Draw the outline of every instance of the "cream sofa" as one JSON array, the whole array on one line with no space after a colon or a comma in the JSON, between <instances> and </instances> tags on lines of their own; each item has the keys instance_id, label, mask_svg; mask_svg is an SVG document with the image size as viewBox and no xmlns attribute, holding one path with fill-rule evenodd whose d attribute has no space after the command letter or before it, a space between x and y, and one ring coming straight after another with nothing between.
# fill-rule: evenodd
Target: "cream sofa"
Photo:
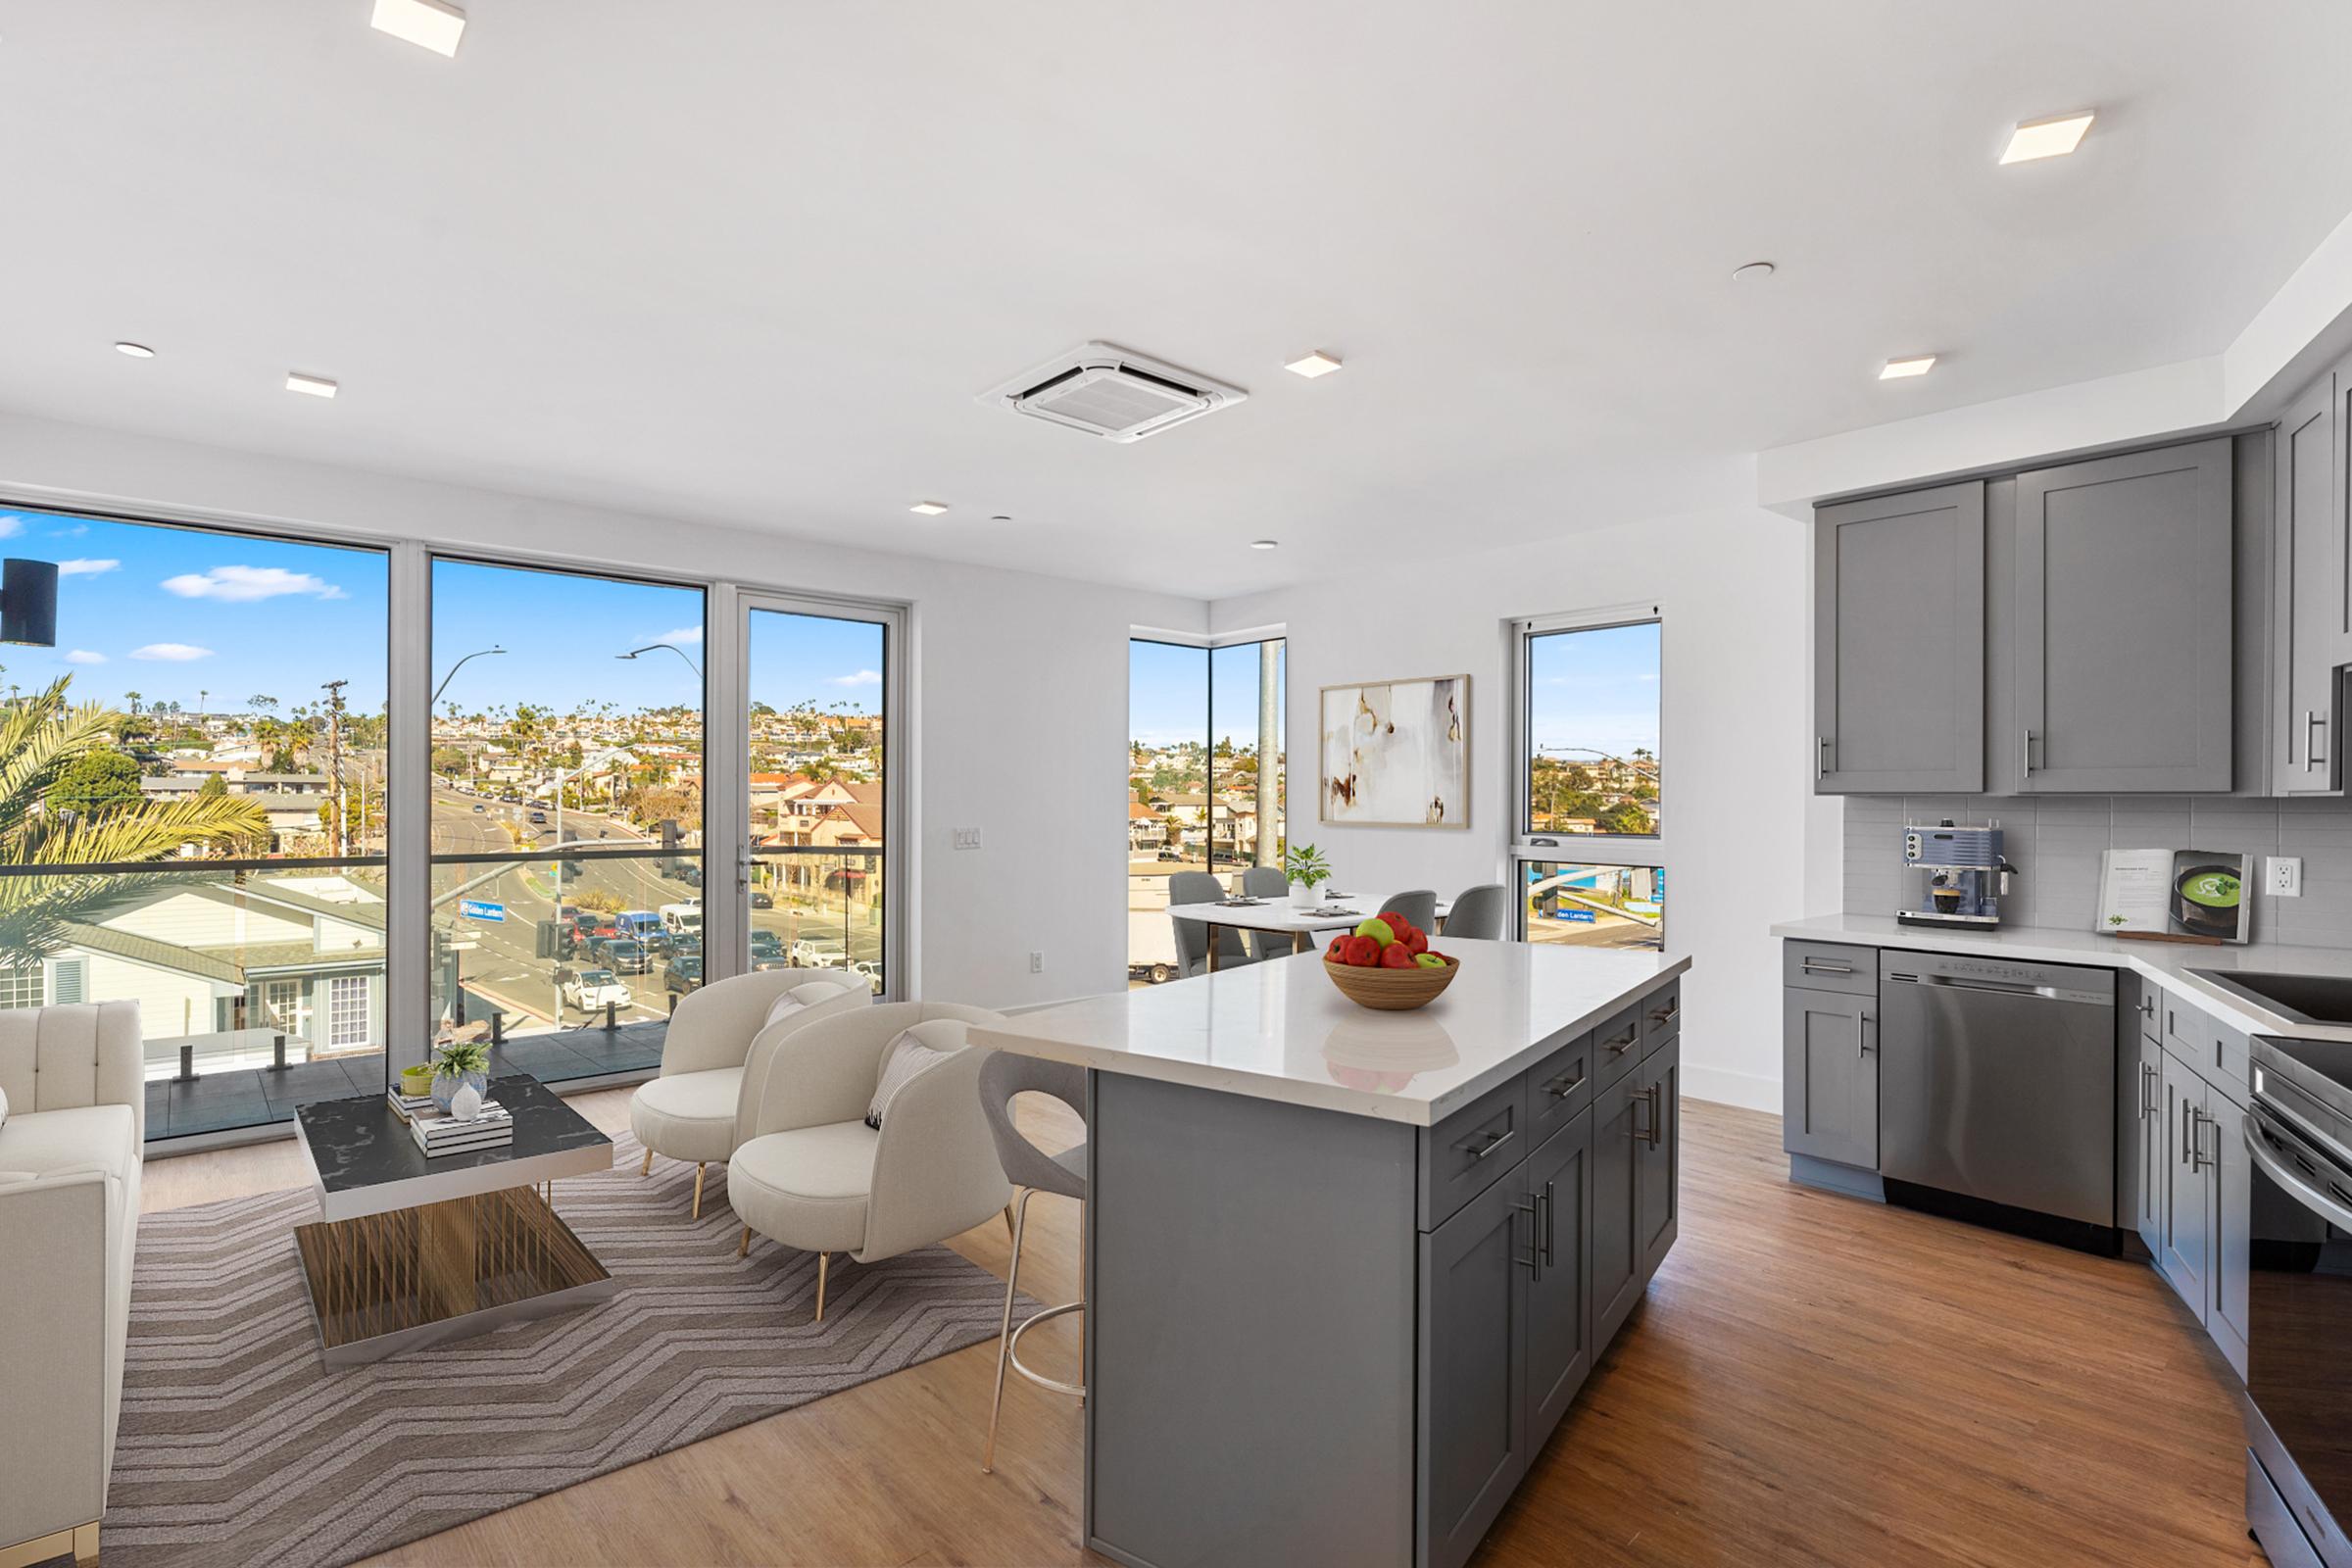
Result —
<instances>
[{"instance_id":1,"label":"cream sofa","mask_svg":"<svg viewBox=\"0 0 2352 1568\"><path fill-rule=\"evenodd\" d=\"M12 1547L39 1542L53 1554L94 1559L115 1446L137 1224L144 1129L143 1052L138 1005L130 1001L0 1011L0 1087L9 1106L0 1128L0 1561L13 1557Z\"/></svg>"}]
</instances>

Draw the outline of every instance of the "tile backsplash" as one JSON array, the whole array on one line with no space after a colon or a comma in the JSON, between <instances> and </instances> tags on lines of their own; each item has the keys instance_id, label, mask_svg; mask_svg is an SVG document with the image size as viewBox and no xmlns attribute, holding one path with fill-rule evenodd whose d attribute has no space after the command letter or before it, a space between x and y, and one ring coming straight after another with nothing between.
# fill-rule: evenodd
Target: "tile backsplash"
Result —
<instances>
[{"instance_id":1,"label":"tile backsplash","mask_svg":"<svg viewBox=\"0 0 2352 1568\"><path fill-rule=\"evenodd\" d=\"M1901 831L1909 823L1993 824L2003 829L2007 857L2019 871L2001 907L2003 923L2090 930L2096 915L2100 854L2107 849L2171 848L2250 854L2259 882L2262 857L2288 856L2302 858L2302 897L2282 900L2258 889L2251 940L2352 949L2352 801L2172 796L1919 797L1854 796L1844 802L1843 907L1849 913L1887 914L1924 901L1925 875L1902 865Z\"/></svg>"}]
</instances>

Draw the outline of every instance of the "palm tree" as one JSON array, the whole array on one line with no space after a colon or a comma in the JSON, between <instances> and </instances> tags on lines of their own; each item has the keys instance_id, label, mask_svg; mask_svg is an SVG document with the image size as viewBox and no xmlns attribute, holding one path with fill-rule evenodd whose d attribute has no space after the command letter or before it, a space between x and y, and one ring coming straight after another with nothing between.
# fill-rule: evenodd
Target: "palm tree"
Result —
<instances>
[{"instance_id":1,"label":"palm tree","mask_svg":"<svg viewBox=\"0 0 2352 1568\"><path fill-rule=\"evenodd\" d=\"M97 704L67 705L68 675L0 715L0 864L50 866L112 866L172 859L189 845L267 837L270 824L259 803L223 795L165 801L146 799L84 813L49 809L42 804L49 789L72 762L108 743L121 716ZM22 967L65 944L72 924L92 921L138 894L167 881L169 872L115 870L0 877L0 948L11 967Z\"/></svg>"}]
</instances>

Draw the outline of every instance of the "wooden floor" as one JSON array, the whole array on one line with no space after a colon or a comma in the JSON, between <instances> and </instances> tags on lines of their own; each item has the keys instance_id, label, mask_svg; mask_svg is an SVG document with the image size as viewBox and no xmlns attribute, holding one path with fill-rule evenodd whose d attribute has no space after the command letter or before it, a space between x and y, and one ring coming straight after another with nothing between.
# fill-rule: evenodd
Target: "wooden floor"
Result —
<instances>
[{"instance_id":1,"label":"wooden floor","mask_svg":"<svg viewBox=\"0 0 2352 1568\"><path fill-rule=\"evenodd\" d=\"M2187 1568L2263 1561L2242 1533L2240 1449L2227 1367L2146 1266L2097 1258L1788 1186L1775 1117L1686 1101L1682 1232L1675 1252L1482 1548L1480 1568L1642 1565L2129 1564ZM995 1477L977 1469L995 1355L992 1341L407 1546L374 1561L405 1564L1049 1564L1103 1562L1077 1547L1080 1421L1075 1403L1012 1381ZM142 1188L149 1210L308 1183L297 1151L285 1143L152 1162ZM1043 1300L1076 1294L1076 1206L1044 1197L1033 1201L1022 1284ZM1008 1252L1002 1225L958 1238L956 1250L1002 1274ZM1077 1123L1056 1105L1024 1114L1049 1148L1076 1140ZM612 1090L572 1102L604 1127L625 1124L626 1092ZM1040 1348L1050 1370L1075 1367L1075 1334Z\"/></svg>"}]
</instances>

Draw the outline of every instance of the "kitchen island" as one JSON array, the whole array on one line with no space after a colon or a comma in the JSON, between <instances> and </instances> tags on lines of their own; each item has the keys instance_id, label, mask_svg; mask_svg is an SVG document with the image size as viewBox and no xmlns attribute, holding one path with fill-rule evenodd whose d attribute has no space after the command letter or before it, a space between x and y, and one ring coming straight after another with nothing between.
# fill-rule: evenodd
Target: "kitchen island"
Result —
<instances>
[{"instance_id":1,"label":"kitchen island","mask_svg":"<svg viewBox=\"0 0 2352 1568\"><path fill-rule=\"evenodd\" d=\"M1088 1546L1140 1568L1272 1562L1454 1568L1475 1548L1675 1240L1682 956L1517 943L1445 942L1462 967L1443 998L1417 1012L1362 1010L1335 990L1313 953L1027 1013L973 1034L980 1044L1089 1068L1085 1527Z\"/></svg>"}]
</instances>

